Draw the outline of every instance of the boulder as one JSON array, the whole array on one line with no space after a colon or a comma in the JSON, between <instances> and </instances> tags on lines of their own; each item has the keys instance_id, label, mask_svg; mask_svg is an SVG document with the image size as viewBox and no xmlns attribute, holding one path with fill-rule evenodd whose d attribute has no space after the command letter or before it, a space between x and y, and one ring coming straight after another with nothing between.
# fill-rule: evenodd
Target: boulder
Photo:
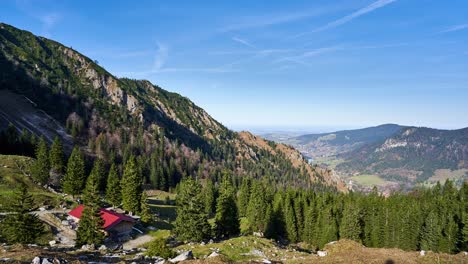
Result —
<instances>
[{"instance_id":1,"label":"boulder","mask_svg":"<svg viewBox=\"0 0 468 264\"><path fill-rule=\"evenodd\" d=\"M101 245L98 250L101 251L107 251L108 248L104 245Z\"/></svg>"},{"instance_id":2,"label":"boulder","mask_svg":"<svg viewBox=\"0 0 468 264\"><path fill-rule=\"evenodd\" d=\"M53 241L49 241L49 245L52 247L56 245L57 243L57 241L55 240L51 240Z\"/></svg>"},{"instance_id":3,"label":"boulder","mask_svg":"<svg viewBox=\"0 0 468 264\"><path fill-rule=\"evenodd\" d=\"M420 252L420 256L425 256L426 255L426 251L422 250Z\"/></svg>"},{"instance_id":4,"label":"boulder","mask_svg":"<svg viewBox=\"0 0 468 264\"><path fill-rule=\"evenodd\" d=\"M95 245L93 244L90 245L86 244L88 245L83 245L81 248L81 250L86 251L91 251L95 250Z\"/></svg>"},{"instance_id":5,"label":"boulder","mask_svg":"<svg viewBox=\"0 0 468 264\"><path fill-rule=\"evenodd\" d=\"M262 257L266 257L265 256L264 252L261 251L257 249L253 249L250 253L250 255Z\"/></svg>"},{"instance_id":6,"label":"boulder","mask_svg":"<svg viewBox=\"0 0 468 264\"><path fill-rule=\"evenodd\" d=\"M33 258L32 263L33 264L41 264L41 260L40 257L37 256Z\"/></svg>"},{"instance_id":7,"label":"boulder","mask_svg":"<svg viewBox=\"0 0 468 264\"><path fill-rule=\"evenodd\" d=\"M54 261L46 258L45 258L43 259L42 260L41 264L55 264L52 262Z\"/></svg>"},{"instance_id":8,"label":"boulder","mask_svg":"<svg viewBox=\"0 0 468 264\"><path fill-rule=\"evenodd\" d=\"M212 252L207 258L212 258L220 256L218 255L220 254L216 252Z\"/></svg>"},{"instance_id":9,"label":"boulder","mask_svg":"<svg viewBox=\"0 0 468 264\"><path fill-rule=\"evenodd\" d=\"M267 264L271 264L272 262L271 261L267 259L263 259L262 262L262 263Z\"/></svg>"},{"instance_id":10,"label":"boulder","mask_svg":"<svg viewBox=\"0 0 468 264\"><path fill-rule=\"evenodd\" d=\"M177 263L186 260L193 259L193 255L192 251L185 251L176 257L168 260L172 263Z\"/></svg>"},{"instance_id":11,"label":"boulder","mask_svg":"<svg viewBox=\"0 0 468 264\"><path fill-rule=\"evenodd\" d=\"M327 251L318 251L317 254L318 256L323 257L327 256L328 252L327 254Z\"/></svg>"},{"instance_id":12,"label":"boulder","mask_svg":"<svg viewBox=\"0 0 468 264\"><path fill-rule=\"evenodd\" d=\"M263 232L253 232L253 235L259 237L264 237L264 236Z\"/></svg>"},{"instance_id":13,"label":"boulder","mask_svg":"<svg viewBox=\"0 0 468 264\"><path fill-rule=\"evenodd\" d=\"M155 260L154 264L162 264L166 263L165 259L159 257L156 259Z\"/></svg>"}]
</instances>

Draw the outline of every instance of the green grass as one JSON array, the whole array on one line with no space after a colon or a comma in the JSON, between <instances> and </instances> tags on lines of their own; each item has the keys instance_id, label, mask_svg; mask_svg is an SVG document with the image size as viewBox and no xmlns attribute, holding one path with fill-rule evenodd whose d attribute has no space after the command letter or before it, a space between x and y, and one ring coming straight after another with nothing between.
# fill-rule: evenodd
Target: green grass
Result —
<instances>
[{"instance_id":1,"label":"green grass","mask_svg":"<svg viewBox=\"0 0 468 264\"><path fill-rule=\"evenodd\" d=\"M378 186L385 185L387 182L383 179L381 178L377 175L371 175L365 174L367 175L360 175L351 177L350 179L356 182L357 184L365 186Z\"/></svg>"},{"instance_id":2,"label":"green grass","mask_svg":"<svg viewBox=\"0 0 468 264\"><path fill-rule=\"evenodd\" d=\"M335 169L337 165L344 162L346 160L342 159L337 159L336 157L332 156L329 156L331 157L319 157L313 160L313 163L316 164L324 164L331 169Z\"/></svg>"},{"instance_id":3,"label":"green grass","mask_svg":"<svg viewBox=\"0 0 468 264\"><path fill-rule=\"evenodd\" d=\"M158 192L157 194L148 198L148 203L152 212L158 216L153 224L156 228L166 230L173 230L173 223L177 216L176 212L176 208L174 198L175 200L175 195L170 193L162 192ZM169 196L169 200L165 199ZM169 204L166 203L169 202Z\"/></svg>"},{"instance_id":4,"label":"green grass","mask_svg":"<svg viewBox=\"0 0 468 264\"><path fill-rule=\"evenodd\" d=\"M15 189L20 183L24 183L28 187L28 191L33 195L35 206L49 205L56 207L62 201L62 197L52 193L33 182L29 175L30 173L30 168L34 160L34 159L28 157L11 155L0 155L0 204L9 197L11 196Z\"/></svg>"}]
</instances>

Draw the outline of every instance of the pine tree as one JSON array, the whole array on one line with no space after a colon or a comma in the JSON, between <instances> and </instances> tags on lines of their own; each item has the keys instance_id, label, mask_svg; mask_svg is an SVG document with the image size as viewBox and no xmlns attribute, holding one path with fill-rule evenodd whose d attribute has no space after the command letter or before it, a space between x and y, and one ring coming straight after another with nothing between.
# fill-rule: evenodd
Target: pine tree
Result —
<instances>
[{"instance_id":1,"label":"pine tree","mask_svg":"<svg viewBox=\"0 0 468 264\"><path fill-rule=\"evenodd\" d=\"M106 174L105 167L104 163L102 159L97 158L94 162L92 170L92 173L95 174L97 180L98 188L101 191L105 190L106 182Z\"/></svg>"},{"instance_id":2,"label":"pine tree","mask_svg":"<svg viewBox=\"0 0 468 264\"><path fill-rule=\"evenodd\" d=\"M316 229L319 233L318 240L318 247L321 248L326 244L333 241L336 241L338 237L338 228L336 223L336 219L334 215L332 210L331 205L327 205L326 207L319 211L319 215Z\"/></svg>"},{"instance_id":3,"label":"pine tree","mask_svg":"<svg viewBox=\"0 0 468 264\"><path fill-rule=\"evenodd\" d=\"M41 184L46 184L48 181L49 177L50 167L47 144L44 137L41 137L38 144L37 143L36 152L36 160L33 165L32 170L32 178Z\"/></svg>"},{"instance_id":4,"label":"pine tree","mask_svg":"<svg viewBox=\"0 0 468 264\"><path fill-rule=\"evenodd\" d=\"M77 231L76 246L80 246L84 245L89 244L99 245L103 243L105 236L104 231L103 233L102 228L104 221L101 216L99 208L91 205L85 205L80 219L79 224Z\"/></svg>"},{"instance_id":5,"label":"pine tree","mask_svg":"<svg viewBox=\"0 0 468 264\"><path fill-rule=\"evenodd\" d=\"M247 208L249 203L250 193L250 180L246 177L244 177L238 194L238 202L239 214L242 218L246 216Z\"/></svg>"},{"instance_id":6,"label":"pine tree","mask_svg":"<svg viewBox=\"0 0 468 264\"><path fill-rule=\"evenodd\" d=\"M215 220L215 232L218 237L228 237L238 235L240 231L240 226L238 212L236 203L235 198L235 193L234 189L232 185L227 177L225 177L221 185L220 190L220 194L217 200Z\"/></svg>"},{"instance_id":7,"label":"pine tree","mask_svg":"<svg viewBox=\"0 0 468 264\"><path fill-rule=\"evenodd\" d=\"M57 173L62 174L64 170L64 159L63 146L58 136L56 136L51 146L50 153L50 161L51 169L52 169Z\"/></svg>"},{"instance_id":8,"label":"pine tree","mask_svg":"<svg viewBox=\"0 0 468 264\"><path fill-rule=\"evenodd\" d=\"M284 206L285 211L284 216L285 214L285 220L287 237L290 242L294 243L298 241L298 230L296 216L293 203L294 203L294 198L292 197L292 193L288 192L285 202L285 208Z\"/></svg>"},{"instance_id":9,"label":"pine tree","mask_svg":"<svg viewBox=\"0 0 468 264\"><path fill-rule=\"evenodd\" d=\"M209 237L211 228L208 222L208 217L204 209L204 205L203 198L201 194L202 189L200 184L189 177L183 179L178 186L177 205L177 217L174 225L175 227L174 231L180 240L189 241L200 241Z\"/></svg>"},{"instance_id":10,"label":"pine tree","mask_svg":"<svg viewBox=\"0 0 468 264\"><path fill-rule=\"evenodd\" d=\"M427 216L423 227L423 231L421 235L420 246L421 249L426 250L439 251L438 244L441 237L441 229L437 212L435 210L431 210Z\"/></svg>"},{"instance_id":11,"label":"pine tree","mask_svg":"<svg viewBox=\"0 0 468 264\"><path fill-rule=\"evenodd\" d=\"M361 231L362 233L362 227L360 221L360 209L355 203L355 201L347 201L344 207L342 219L341 218L341 223L339 228L340 238L345 238L350 239L356 241L360 241Z\"/></svg>"},{"instance_id":12,"label":"pine tree","mask_svg":"<svg viewBox=\"0 0 468 264\"><path fill-rule=\"evenodd\" d=\"M34 243L37 238L42 235L44 228L42 223L35 214L31 214L30 212L33 208L33 200L32 195L28 193L27 187L24 183L20 183L17 189L13 193L9 201L12 201L6 205L6 210L10 212L0 224L0 231L7 242L12 244L17 243L27 244L28 243Z\"/></svg>"},{"instance_id":13,"label":"pine tree","mask_svg":"<svg viewBox=\"0 0 468 264\"><path fill-rule=\"evenodd\" d=\"M209 178L203 190L204 196L205 211L208 215L210 217L214 215L216 208L216 190L212 182Z\"/></svg>"},{"instance_id":14,"label":"pine tree","mask_svg":"<svg viewBox=\"0 0 468 264\"><path fill-rule=\"evenodd\" d=\"M150 207L147 201L148 199L148 197L146 193L144 192L142 192L141 197L141 203L140 201L141 207L140 215L142 223L151 223L151 222L153 219L153 217L151 213Z\"/></svg>"},{"instance_id":15,"label":"pine tree","mask_svg":"<svg viewBox=\"0 0 468 264\"><path fill-rule=\"evenodd\" d=\"M122 201L123 209L131 212L136 213L140 211L141 193L141 189L142 181L140 171L137 166L135 157L132 154L127 161L124 166L124 171L121 182Z\"/></svg>"},{"instance_id":16,"label":"pine tree","mask_svg":"<svg viewBox=\"0 0 468 264\"><path fill-rule=\"evenodd\" d=\"M249 224L250 230L253 232L265 232L266 226L266 220L265 220L267 205L265 194L265 191L262 184L255 180L252 184L250 196L246 214Z\"/></svg>"},{"instance_id":17,"label":"pine tree","mask_svg":"<svg viewBox=\"0 0 468 264\"><path fill-rule=\"evenodd\" d=\"M84 192L84 208L80 219L78 228L77 233L76 245L81 246L86 244L90 244L99 245L103 243L105 236L102 229L104 224L104 221L101 216L100 211L100 205L99 176L97 171L93 170L89 176L87 180L86 185Z\"/></svg>"},{"instance_id":18,"label":"pine tree","mask_svg":"<svg viewBox=\"0 0 468 264\"><path fill-rule=\"evenodd\" d=\"M113 162L109 170L109 174L107 179L106 192L106 199L113 207L117 206L121 203L122 199L121 189L121 185L117 169L115 164Z\"/></svg>"},{"instance_id":19,"label":"pine tree","mask_svg":"<svg viewBox=\"0 0 468 264\"><path fill-rule=\"evenodd\" d=\"M68 161L66 173L64 178L63 187L63 191L68 194L77 195L81 193L84 185L85 179L85 166L82 154L78 146L75 146L70 157Z\"/></svg>"},{"instance_id":20,"label":"pine tree","mask_svg":"<svg viewBox=\"0 0 468 264\"><path fill-rule=\"evenodd\" d=\"M311 204L307 210L305 216L305 222L304 231L305 241L308 243L312 245L317 245L317 239L318 233L316 227L317 229L317 219L318 215L315 208L315 204Z\"/></svg>"}]
</instances>

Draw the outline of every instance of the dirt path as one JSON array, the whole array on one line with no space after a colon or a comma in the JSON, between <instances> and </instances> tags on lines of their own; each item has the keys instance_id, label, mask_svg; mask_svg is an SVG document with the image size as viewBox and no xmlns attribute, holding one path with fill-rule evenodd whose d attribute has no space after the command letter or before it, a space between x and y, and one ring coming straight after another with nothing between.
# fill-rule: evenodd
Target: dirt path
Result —
<instances>
[{"instance_id":1,"label":"dirt path","mask_svg":"<svg viewBox=\"0 0 468 264\"><path fill-rule=\"evenodd\" d=\"M129 250L135 248L137 248L142 245L146 243L150 242L155 238L149 235L143 235L141 236L140 236L135 239L128 241L123 244L123 249L125 250Z\"/></svg>"}]
</instances>

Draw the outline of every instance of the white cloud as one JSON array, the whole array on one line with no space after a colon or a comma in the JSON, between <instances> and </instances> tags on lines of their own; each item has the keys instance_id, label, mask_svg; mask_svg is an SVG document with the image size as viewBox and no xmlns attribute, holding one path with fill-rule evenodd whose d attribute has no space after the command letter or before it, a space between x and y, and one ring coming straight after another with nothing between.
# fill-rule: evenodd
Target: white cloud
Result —
<instances>
[{"instance_id":1,"label":"white cloud","mask_svg":"<svg viewBox=\"0 0 468 264\"><path fill-rule=\"evenodd\" d=\"M249 42L247 40L236 37L232 37L231 39L236 42L240 43L244 45L252 48L257 48Z\"/></svg>"},{"instance_id":2,"label":"white cloud","mask_svg":"<svg viewBox=\"0 0 468 264\"><path fill-rule=\"evenodd\" d=\"M398 0L378 0L367 6L356 11L337 20L331 22L310 32L301 33L293 37L298 37L311 33L319 32L334 28L340 26L349 22L361 16L383 7L387 5L397 1Z\"/></svg>"},{"instance_id":3,"label":"white cloud","mask_svg":"<svg viewBox=\"0 0 468 264\"><path fill-rule=\"evenodd\" d=\"M444 30L439 32L440 33L447 33L463 30L468 29L468 24L463 24L459 25L455 25L448 28Z\"/></svg>"},{"instance_id":4,"label":"white cloud","mask_svg":"<svg viewBox=\"0 0 468 264\"><path fill-rule=\"evenodd\" d=\"M335 51L340 49L342 49L336 46L331 46L333 47L328 47L320 48L302 53L302 54L294 56L290 56L281 58L274 61L275 63L284 62L292 62L306 66L310 66L311 65L304 60L306 59L317 56L327 53Z\"/></svg>"},{"instance_id":5,"label":"white cloud","mask_svg":"<svg viewBox=\"0 0 468 264\"><path fill-rule=\"evenodd\" d=\"M279 14L258 16L246 17L241 18L239 22L236 22L232 24L220 29L221 32L227 32L231 31L247 29L258 28L280 24L292 22L312 17L318 16L325 13L325 9L316 9L306 12L295 12L284 14Z\"/></svg>"}]
</instances>

